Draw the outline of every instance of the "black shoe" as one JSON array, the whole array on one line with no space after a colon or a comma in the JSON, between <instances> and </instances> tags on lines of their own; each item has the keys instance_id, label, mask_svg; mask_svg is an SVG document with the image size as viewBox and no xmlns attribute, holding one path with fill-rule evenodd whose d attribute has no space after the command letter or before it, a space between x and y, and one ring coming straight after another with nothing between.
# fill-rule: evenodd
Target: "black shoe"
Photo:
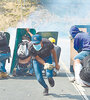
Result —
<instances>
[{"instance_id":1,"label":"black shoe","mask_svg":"<svg viewBox=\"0 0 90 100\"><path fill-rule=\"evenodd\" d=\"M43 94L45 96L49 95L48 94L48 88L45 88Z\"/></svg>"},{"instance_id":2,"label":"black shoe","mask_svg":"<svg viewBox=\"0 0 90 100\"><path fill-rule=\"evenodd\" d=\"M54 78L48 78L48 81L51 87L54 87L55 83L53 79Z\"/></svg>"}]
</instances>

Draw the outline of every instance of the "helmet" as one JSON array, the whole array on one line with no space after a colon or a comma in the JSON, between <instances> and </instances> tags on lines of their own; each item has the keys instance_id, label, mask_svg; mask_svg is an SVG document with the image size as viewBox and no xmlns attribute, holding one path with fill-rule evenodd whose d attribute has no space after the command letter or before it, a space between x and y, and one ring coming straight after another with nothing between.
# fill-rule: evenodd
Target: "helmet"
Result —
<instances>
[{"instance_id":1,"label":"helmet","mask_svg":"<svg viewBox=\"0 0 90 100\"><path fill-rule=\"evenodd\" d=\"M51 43L55 43L56 41L54 38L50 37L49 40Z\"/></svg>"},{"instance_id":2,"label":"helmet","mask_svg":"<svg viewBox=\"0 0 90 100\"><path fill-rule=\"evenodd\" d=\"M70 33L73 38L81 31L75 26L72 26L70 29Z\"/></svg>"}]
</instances>

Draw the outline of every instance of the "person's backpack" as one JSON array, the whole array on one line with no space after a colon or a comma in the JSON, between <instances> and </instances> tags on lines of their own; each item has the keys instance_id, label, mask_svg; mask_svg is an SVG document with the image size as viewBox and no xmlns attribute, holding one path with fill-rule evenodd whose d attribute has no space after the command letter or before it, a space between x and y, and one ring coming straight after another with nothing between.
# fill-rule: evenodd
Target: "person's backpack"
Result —
<instances>
[{"instance_id":1,"label":"person's backpack","mask_svg":"<svg viewBox=\"0 0 90 100\"><path fill-rule=\"evenodd\" d=\"M10 51L9 42L10 38L10 34L7 32L0 32L0 54L5 54L12 53ZM8 62L10 62L10 58L9 60L10 56L9 56L4 59L3 60L9 59L8 60Z\"/></svg>"},{"instance_id":2,"label":"person's backpack","mask_svg":"<svg viewBox=\"0 0 90 100\"><path fill-rule=\"evenodd\" d=\"M0 53L5 53L3 54L10 53L9 41L10 39L10 34L6 32L0 32Z\"/></svg>"},{"instance_id":3,"label":"person's backpack","mask_svg":"<svg viewBox=\"0 0 90 100\"><path fill-rule=\"evenodd\" d=\"M89 56L85 58L84 61L83 67L81 71L80 70L80 75L81 79L89 83L90 83L90 56Z\"/></svg>"},{"instance_id":4,"label":"person's backpack","mask_svg":"<svg viewBox=\"0 0 90 100\"><path fill-rule=\"evenodd\" d=\"M8 45L8 41L5 33L4 32L0 32L0 47Z\"/></svg>"},{"instance_id":5,"label":"person's backpack","mask_svg":"<svg viewBox=\"0 0 90 100\"><path fill-rule=\"evenodd\" d=\"M25 58L29 57L29 52L28 45L28 41L22 41L19 45L17 52L18 57L23 60L23 59L27 59Z\"/></svg>"}]
</instances>

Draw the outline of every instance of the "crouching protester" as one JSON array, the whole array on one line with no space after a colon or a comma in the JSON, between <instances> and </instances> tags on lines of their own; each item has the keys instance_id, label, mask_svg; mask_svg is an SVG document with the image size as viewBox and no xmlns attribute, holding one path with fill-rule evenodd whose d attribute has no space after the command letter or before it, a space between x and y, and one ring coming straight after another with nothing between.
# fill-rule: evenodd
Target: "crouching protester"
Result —
<instances>
[{"instance_id":1,"label":"crouching protester","mask_svg":"<svg viewBox=\"0 0 90 100\"><path fill-rule=\"evenodd\" d=\"M16 66L16 71L12 74L15 76L29 75L33 75L34 70L33 69L32 64L32 60L30 54L28 46L29 47L28 45L30 41L29 37L25 36L22 38L22 42L21 42L18 47L17 54L18 58Z\"/></svg>"},{"instance_id":2,"label":"crouching protester","mask_svg":"<svg viewBox=\"0 0 90 100\"><path fill-rule=\"evenodd\" d=\"M5 78L9 77L8 76L5 66L5 65L7 58L9 62L10 53L10 49L8 41L6 34L7 33L0 32L0 79Z\"/></svg>"},{"instance_id":3,"label":"crouching protester","mask_svg":"<svg viewBox=\"0 0 90 100\"><path fill-rule=\"evenodd\" d=\"M82 60L86 59L84 58L88 56L90 57L90 33L86 33L79 30L76 26L72 26L70 30L70 33L74 39L74 49L79 53L75 56L74 60L74 64L73 67L75 74L75 79L76 83L81 85L86 84L84 85L90 86L90 65L88 65L90 62L90 60L87 65L82 66L82 62L81 64Z\"/></svg>"},{"instance_id":4,"label":"crouching protester","mask_svg":"<svg viewBox=\"0 0 90 100\"><path fill-rule=\"evenodd\" d=\"M32 44L29 48L31 54L33 58L33 65L36 77L38 81L44 88L43 96L44 95L48 95L48 90L49 90L47 85L44 80L42 73L42 70L45 69L46 71L46 75L49 83L52 88L55 84L53 77L53 68L54 66L52 64L51 52L53 54L55 62L55 66L58 71L60 67L58 64L55 50L54 49L54 45L47 39L41 37L40 35L36 34L37 35L33 35L32 38Z\"/></svg>"}]
</instances>

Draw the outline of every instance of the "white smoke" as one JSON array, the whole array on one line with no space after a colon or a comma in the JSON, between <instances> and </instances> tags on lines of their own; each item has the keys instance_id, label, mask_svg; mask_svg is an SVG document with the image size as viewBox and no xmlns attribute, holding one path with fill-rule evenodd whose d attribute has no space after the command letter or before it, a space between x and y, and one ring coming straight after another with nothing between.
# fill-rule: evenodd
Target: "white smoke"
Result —
<instances>
[{"instance_id":1,"label":"white smoke","mask_svg":"<svg viewBox=\"0 0 90 100\"><path fill-rule=\"evenodd\" d=\"M17 28L19 27L20 28L35 28L37 32L42 31L55 31L59 32L59 39L58 40L62 39L60 37L64 37L64 38L68 37L70 27L73 25L89 25L90 21L90 8L89 4L90 6L90 1L88 0L41 0L41 2L43 5L44 6L39 6L37 10L34 12L30 14L28 18L18 23ZM14 47L13 47L14 45L16 33L16 27L15 29L11 28L10 27L7 31L11 34L10 46L12 49L12 51ZM60 44L59 42L58 42L61 47L62 48L63 48L62 46L66 43L64 43L65 39L64 41L62 40L63 42L60 42L64 44ZM68 47L67 47L69 50L70 45L68 44L67 43ZM12 43L13 40L13 44ZM64 48L63 50L65 50Z\"/></svg>"}]
</instances>

